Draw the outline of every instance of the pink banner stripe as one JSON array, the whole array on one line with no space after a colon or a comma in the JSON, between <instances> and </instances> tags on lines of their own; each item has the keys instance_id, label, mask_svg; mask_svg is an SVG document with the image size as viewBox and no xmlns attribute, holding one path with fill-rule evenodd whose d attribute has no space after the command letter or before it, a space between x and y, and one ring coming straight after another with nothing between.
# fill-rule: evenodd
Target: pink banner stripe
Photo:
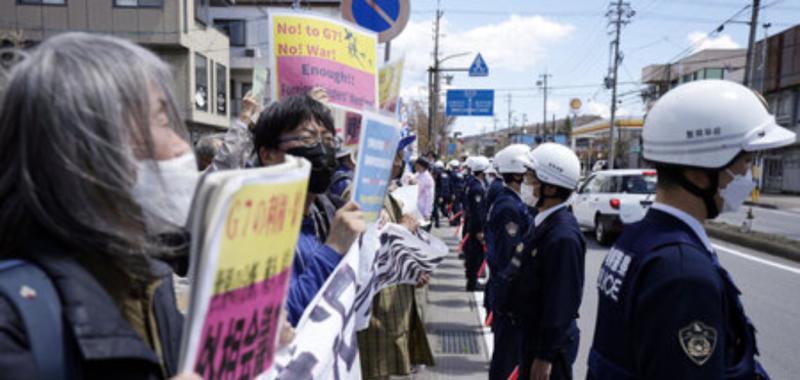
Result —
<instances>
[{"instance_id":1,"label":"pink banner stripe","mask_svg":"<svg viewBox=\"0 0 800 380\"><path fill-rule=\"evenodd\" d=\"M288 96L306 93L313 87L321 87L326 89L331 102L333 103L360 109L366 106L374 108L376 101L376 79L373 74L352 68L346 65L325 59L306 57L277 57L277 64L278 88L280 98Z\"/></svg>"},{"instance_id":2,"label":"pink banner stripe","mask_svg":"<svg viewBox=\"0 0 800 380\"><path fill-rule=\"evenodd\" d=\"M204 379L229 378L252 378L268 369L273 362L279 318L288 284L290 267L269 279L241 288L216 295L212 298L203 328L198 354L194 368Z\"/></svg>"}]
</instances>

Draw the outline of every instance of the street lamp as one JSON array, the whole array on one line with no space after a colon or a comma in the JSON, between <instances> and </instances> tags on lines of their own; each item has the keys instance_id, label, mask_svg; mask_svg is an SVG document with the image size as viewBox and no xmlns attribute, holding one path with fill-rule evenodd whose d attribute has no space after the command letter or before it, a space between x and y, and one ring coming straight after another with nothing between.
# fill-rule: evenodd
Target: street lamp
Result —
<instances>
[{"instance_id":1,"label":"street lamp","mask_svg":"<svg viewBox=\"0 0 800 380\"><path fill-rule=\"evenodd\" d=\"M435 142L432 131L436 129L436 120L439 111L440 81L439 82L440 65L447 60L472 54L472 52L463 52L461 53L453 54L440 59L438 57L438 53L434 55L434 66L429 69L429 83L432 90L430 94L430 104L428 128L428 140L429 150L433 150Z\"/></svg>"}]
</instances>

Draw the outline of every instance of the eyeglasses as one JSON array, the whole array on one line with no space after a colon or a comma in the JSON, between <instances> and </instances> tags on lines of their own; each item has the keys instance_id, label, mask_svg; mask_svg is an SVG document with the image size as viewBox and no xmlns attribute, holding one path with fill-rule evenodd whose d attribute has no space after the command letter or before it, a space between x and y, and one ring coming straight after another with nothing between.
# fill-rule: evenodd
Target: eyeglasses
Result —
<instances>
[{"instance_id":1,"label":"eyeglasses","mask_svg":"<svg viewBox=\"0 0 800 380\"><path fill-rule=\"evenodd\" d=\"M320 142L327 147L337 149L341 146L341 141L335 138L333 134L327 133L321 135L314 135L310 133L304 133L297 136L293 136L282 138L278 141L281 143L286 143L295 141L299 142L306 147L310 147L315 145Z\"/></svg>"}]
</instances>

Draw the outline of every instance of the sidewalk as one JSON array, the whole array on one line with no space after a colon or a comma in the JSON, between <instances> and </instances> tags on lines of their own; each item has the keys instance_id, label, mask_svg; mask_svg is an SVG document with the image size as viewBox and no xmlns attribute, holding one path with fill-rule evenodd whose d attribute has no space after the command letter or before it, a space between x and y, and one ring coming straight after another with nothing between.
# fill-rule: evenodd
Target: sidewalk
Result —
<instances>
[{"instance_id":1,"label":"sidewalk","mask_svg":"<svg viewBox=\"0 0 800 380\"><path fill-rule=\"evenodd\" d=\"M769 194L761 194L757 203L750 200L746 201L746 204L755 206L792 212L800 213L800 195Z\"/></svg>"},{"instance_id":2,"label":"sidewalk","mask_svg":"<svg viewBox=\"0 0 800 380\"><path fill-rule=\"evenodd\" d=\"M477 304L472 292L465 292L465 281L463 263L454 250L460 240L454 236L455 228L440 228L433 231L434 235L445 241L451 250L450 254L434 272L430 283L425 306L425 324L436 362L436 366L425 368L412 378L420 380L442 380L446 379L461 380L485 380L488 376L488 352L484 336L484 329L480 323L478 309L483 306Z\"/></svg>"}]
</instances>

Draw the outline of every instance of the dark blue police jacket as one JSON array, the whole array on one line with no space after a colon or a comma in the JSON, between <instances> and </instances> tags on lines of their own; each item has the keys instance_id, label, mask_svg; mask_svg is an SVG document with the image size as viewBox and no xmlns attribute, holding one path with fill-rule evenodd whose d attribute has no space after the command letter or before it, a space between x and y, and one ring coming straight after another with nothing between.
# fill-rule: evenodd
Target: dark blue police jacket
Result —
<instances>
[{"instance_id":1,"label":"dark blue police jacket","mask_svg":"<svg viewBox=\"0 0 800 380\"><path fill-rule=\"evenodd\" d=\"M298 239L294 257L286 306L289 321L292 326L296 326L305 309L341 260L342 256L328 246L319 241L315 233L314 220L308 217L303 218L300 235Z\"/></svg>"},{"instance_id":2,"label":"dark blue police jacket","mask_svg":"<svg viewBox=\"0 0 800 380\"><path fill-rule=\"evenodd\" d=\"M435 189L437 198L443 198L445 202L449 202L452 196L450 180L450 173L443 169L437 169L439 175L435 176L436 184L435 182L436 187Z\"/></svg>"},{"instance_id":3,"label":"dark blue police jacket","mask_svg":"<svg viewBox=\"0 0 800 380\"><path fill-rule=\"evenodd\" d=\"M519 194L504 185L498 192L494 202L490 206L489 215L485 228L485 238L487 246L487 264L491 273L488 284L488 307L497 315L507 314L509 310L496 307L495 301L498 292L502 286L503 291L508 291L507 287L503 287L497 274L499 274L508 267L511 259L518 247L524 246L523 239L527 232L533 228L533 219L534 215L522 201Z\"/></svg>"},{"instance_id":4,"label":"dark blue police jacket","mask_svg":"<svg viewBox=\"0 0 800 380\"><path fill-rule=\"evenodd\" d=\"M757 379L756 374L769 378L754 358L757 353L754 329L745 314L739 299L739 291L728 274L719 264L714 253L708 251L702 241L685 222L663 211L651 209L641 222L628 226L604 260L597 282L599 300L594 339L589 358L588 379Z\"/></svg>"},{"instance_id":5,"label":"dark blue police jacket","mask_svg":"<svg viewBox=\"0 0 800 380\"><path fill-rule=\"evenodd\" d=\"M478 233L483 233L486 213L486 190L483 182L475 176L469 176L467 179L464 203L466 219L465 221L464 230L473 237Z\"/></svg>"},{"instance_id":6,"label":"dark blue police jacket","mask_svg":"<svg viewBox=\"0 0 800 380\"><path fill-rule=\"evenodd\" d=\"M505 187L503 180L500 178L495 178L489 185L487 192L487 206L488 204L487 211L488 213L488 209L494 202L501 190L503 190Z\"/></svg>"},{"instance_id":7,"label":"dark blue police jacket","mask_svg":"<svg viewBox=\"0 0 800 380\"><path fill-rule=\"evenodd\" d=\"M465 187L465 182L463 174L454 171L450 171L450 188L452 197L454 197L456 203L460 204L462 199L462 195Z\"/></svg>"},{"instance_id":8,"label":"dark blue police jacket","mask_svg":"<svg viewBox=\"0 0 800 380\"><path fill-rule=\"evenodd\" d=\"M511 284L512 289L510 301L512 314L525 333L525 344L534 345L532 350L537 358L553 362L571 342L575 341L579 333L576 322L583 292L585 255L586 249L582 233L576 219L567 207L563 207L550 215L526 237L525 247L522 255L518 255L521 265Z\"/></svg>"}]
</instances>

